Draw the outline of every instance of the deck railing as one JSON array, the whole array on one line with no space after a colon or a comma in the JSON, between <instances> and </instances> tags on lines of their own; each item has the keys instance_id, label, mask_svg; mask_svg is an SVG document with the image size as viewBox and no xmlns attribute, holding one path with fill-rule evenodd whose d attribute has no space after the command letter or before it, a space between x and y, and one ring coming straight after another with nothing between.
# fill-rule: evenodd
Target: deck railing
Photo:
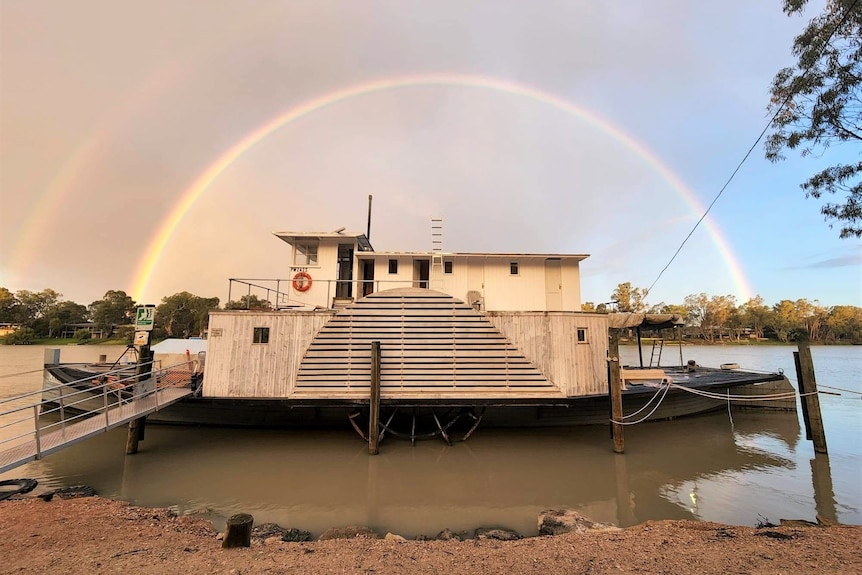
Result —
<instances>
[{"instance_id":1,"label":"deck railing","mask_svg":"<svg viewBox=\"0 0 862 575\"><path fill-rule=\"evenodd\" d=\"M186 361L169 367L158 367L147 374L129 374L129 366L102 372L93 376L55 385L44 385L41 389L0 400L0 452L10 448L23 439L35 441L37 460L42 456L41 442L45 434L61 429L65 429L67 425L93 417L104 417L104 425L106 429L110 427L108 412L110 408L151 397L155 399L155 409L159 409L159 393L168 387L188 387L190 381L176 381L177 371L188 373ZM4 438L6 431L15 427L27 426L27 431ZM158 361L142 365L159 366ZM170 385L162 385L162 381L172 380ZM58 416L58 421L45 422ZM90 385L82 390L81 385ZM96 401L98 406L92 407Z\"/></svg>"},{"instance_id":2,"label":"deck railing","mask_svg":"<svg viewBox=\"0 0 862 575\"><path fill-rule=\"evenodd\" d=\"M307 303L292 298L289 291L293 279L247 278L229 278L228 302L235 297L239 300L244 297L247 306L250 302L252 295L260 297L276 309L308 305ZM313 285L326 284L326 301L332 303L334 298L339 298L341 293L349 292L354 300L384 289L412 287L429 288L431 283L429 279L419 280L414 279L388 280L341 280L313 279ZM346 286L353 286L349 291Z\"/></svg>"}]
</instances>

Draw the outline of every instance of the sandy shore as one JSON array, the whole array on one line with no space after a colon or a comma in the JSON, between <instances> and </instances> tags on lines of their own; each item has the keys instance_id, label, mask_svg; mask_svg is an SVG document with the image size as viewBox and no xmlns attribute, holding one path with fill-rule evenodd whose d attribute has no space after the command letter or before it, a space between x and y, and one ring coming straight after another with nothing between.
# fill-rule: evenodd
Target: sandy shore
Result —
<instances>
[{"instance_id":1,"label":"sandy shore","mask_svg":"<svg viewBox=\"0 0 862 575\"><path fill-rule=\"evenodd\" d=\"M862 572L862 526L752 528L683 521L650 522L619 531L532 538L509 542L487 540L407 542L361 539L292 543L271 540L266 543L255 542L250 548L223 550L210 522L190 517L175 517L168 510L143 508L96 497L46 502L36 499L0 501L0 573L33 574L92 574L99 573L172 574L209 573L254 574L392 573L397 574L432 573L640 574L644 573L765 574L794 573L843 574Z\"/></svg>"}]
</instances>

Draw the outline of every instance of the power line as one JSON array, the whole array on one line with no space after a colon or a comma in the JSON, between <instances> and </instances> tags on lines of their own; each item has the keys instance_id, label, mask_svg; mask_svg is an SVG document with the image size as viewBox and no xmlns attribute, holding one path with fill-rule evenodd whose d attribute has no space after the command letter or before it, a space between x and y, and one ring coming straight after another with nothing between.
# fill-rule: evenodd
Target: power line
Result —
<instances>
[{"instance_id":1,"label":"power line","mask_svg":"<svg viewBox=\"0 0 862 575\"><path fill-rule=\"evenodd\" d=\"M757 146L776 119L793 97L792 93L789 93L769 120L754 142L742 158L719 191L710 203L705 211L685 237L668 262L661 270L654 281L646 290L642 300L650 293L664 273L674 261L695 231L703 221ZM845 22L860 0L854 0L824 41L818 56L803 72L799 78L799 81L803 80L822 56L823 52L836 32Z\"/></svg>"}]
</instances>

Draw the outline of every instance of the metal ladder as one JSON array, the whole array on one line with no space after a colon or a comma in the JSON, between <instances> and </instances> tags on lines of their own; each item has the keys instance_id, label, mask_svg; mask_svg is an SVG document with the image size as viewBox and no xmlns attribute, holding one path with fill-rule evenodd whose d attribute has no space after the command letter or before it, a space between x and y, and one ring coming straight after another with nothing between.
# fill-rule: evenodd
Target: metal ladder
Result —
<instances>
[{"instance_id":1,"label":"metal ladder","mask_svg":"<svg viewBox=\"0 0 862 575\"><path fill-rule=\"evenodd\" d=\"M655 365L657 368L660 364L662 351L663 350L664 338L653 339L653 342L650 359L649 367L653 367Z\"/></svg>"},{"instance_id":2,"label":"metal ladder","mask_svg":"<svg viewBox=\"0 0 862 575\"><path fill-rule=\"evenodd\" d=\"M443 217L437 218L431 217L431 263L429 273L429 286L431 290L442 291L444 282L443 241Z\"/></svg>"}]
</instances>

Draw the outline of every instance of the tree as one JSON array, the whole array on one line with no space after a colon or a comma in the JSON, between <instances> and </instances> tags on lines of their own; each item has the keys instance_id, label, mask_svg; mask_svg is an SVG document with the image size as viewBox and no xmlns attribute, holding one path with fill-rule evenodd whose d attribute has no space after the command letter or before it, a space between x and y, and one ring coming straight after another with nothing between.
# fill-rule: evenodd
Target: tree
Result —
<instances>
[{"instance_id":1,"label":"tree","mask_svg":"<svg viewBox=\"0 0 862 575\"><path fill-rule=\"evenodd\" d=\"M156 308L156 315L155 319L156 325L164 330L167 336L184 338L203 333L208 324L208 315L210 310L218 309L219 298L203 298L184 291L173 295L164 297L161 304Z\"/></svg>"},{"instance_id":2,"label":"tree","mask_svg":"<svg viewBox=\"0 0 862 575\"><path fill-rule=\"evenodd\" d=\"M17 320L17 310L18 302L13 293L5 287L0 287L0 323L15 323Z\"/></svg>"},{"instance_id":3,"label":"tree","mask_svg":"<svg viewBox=\"0 0 862 575\"><path fill-rule=\"evenodd\" d=\"M586 302L581 305L581 311L588 312L594 312L596 311L596 307L594 303L595 302Z\"/></svg>"},{"instance_id":4,"label":"tree","mask_svg":"<svg viewBox=\"0 0 862 575\"><path fill-rule=\"evenodd\" d=\"M225 310L244 309L271 309L272 305L270 301L261 299L255 294L248 295L244 295L238 300L228 302L225 306Z\"/></svg>"},{"instance_id":5,"label":"tree","mask_svg":"<svg viewBox=\"0 0 862 575\"><path fill-rule=\"evenodd\" d=\"M87 317L87 308L84 306L71 301L61 301L47 309L44 314L45 318L48 323L48 337L56 337L65 325L76 323L83 323Z\"/></svg>"},{"instance_id":6,"label":"tree","mask_svg":"<svg viewBox=\"0 0 862 575\"><path fill-rule=\"evenodd\" d=\"M764 328L770 321L771 309L765 305L763 298L757 294L754 298L750 298L749 301L741 306L743 321L751 328L758 339L764 338Z\"/></svg>"},{"instance_id":7,"label":"tree","mask_svg":"<svg viewBox=\"0 0 862 575\"><path fill-rule=\"evenodd\" d=\"M643 301L646 295L646 290L632 286L629 281L624 283L620 283L611 295L611 300L617 301L617 308L619 312L634 312L639 313L646 310L646 303Z\"/></svg>"},{"instance_id":8,"label":"tree","mask_svg":"<svg viewBox=\"0 0 862 575\"><path fill-rule=\"evenodd\" d=\"M18 303L16 307L15 322L25 327L33 329L39 335L48 333L47 321L44 317L46 311L53 306L60 300L61 294L51 289L45 289L40 292L32 292L25 290L16 291L15 297Z\"/></svg>"},{"instance_id":9,"label":"tree","mask_svg":"<svg viewBox=\"0 0 862 575\"><path fill-rule=\"evenodd\" d=\"M688 295L683 302L687 312L687 319L691 325L699 328L702 336L709 343L715 342L716 336L720 338L723 330L729 328L732 315L736 307L735 302L735 297L730 295L722 296L708 296L704 293Z\"/></svg>"},{"instance_id":10,"label":"tree","mask_svg":"<svg viewBox=\"0 0 862 575\"><path fill-rule=\"evenodd\" d=\"M769 110L777 112L773 125L773 131L766 140L764 155L773 162L783 159L784 150L798 150L802 156L815 155L819 157L831 146L848 143L857 145L862 143L862 99L859 92L862 79L862 5L853 0L827 0L823 12L811 20L803 32L794 39L793 52L797 59L796 66L779 70L772 83ZM825 203L820 209L826 220L841 223L840 238L862 237L862 162L857 162L837 163L813 175L800 186L807 197L820 198L824 193L845 195L843 203ZM789 15L801 13L808 0L784 0L784 12Z\"/></svg>"},{"instance_id":11,"label":"tree","mask_svg":"<svg viewBox=\"0 0 862 575\"><path fill-rule=\"evenodd\" d=\"M121 290L110 290L105 293L102 299L92 302L89 306L90 315L92 320L96 325L106 336L110 334L113 326L118 325L129 324L134 317L136 305L133 299Z\"/></svg>"}]
</instances>

